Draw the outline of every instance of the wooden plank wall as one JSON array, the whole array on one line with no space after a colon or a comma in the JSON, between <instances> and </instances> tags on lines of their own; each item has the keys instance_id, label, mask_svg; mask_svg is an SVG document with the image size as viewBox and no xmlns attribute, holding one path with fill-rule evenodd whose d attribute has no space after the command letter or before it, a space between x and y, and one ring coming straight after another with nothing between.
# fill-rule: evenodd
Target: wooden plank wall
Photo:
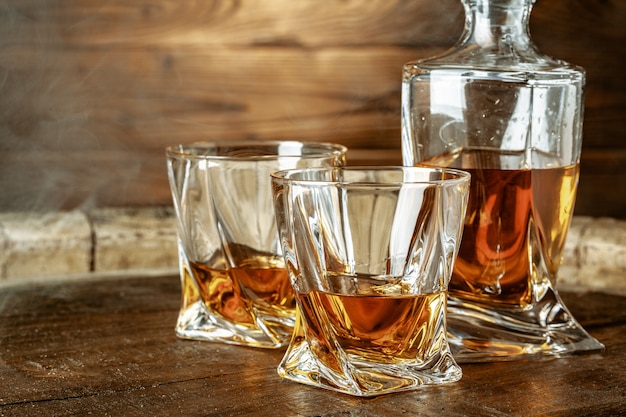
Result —
<instances>
[{"instance_id":1,"label":"wooden plank wall","mask_svg":"<svg viewBox=\"0 0 626 417\"><path fill-rule=\"evenodd\" d=\"M208 139L298 139L340 142L349 147L348 163L400 164L400 81L402 65L409 60L430 56L449 48L461 34L463 13L459 0L347 0L343 1L285 0L0 0L0 210L50 210L112 206L170 205L163 150L166 145ZM626 0L537 0L531 19L531 32L536 43L545 53L586 67L588 78L582 170L576 214L626 218L626 150L624 128L626 109L625 47L626 43Z\"/></svg>"}]
</instances>

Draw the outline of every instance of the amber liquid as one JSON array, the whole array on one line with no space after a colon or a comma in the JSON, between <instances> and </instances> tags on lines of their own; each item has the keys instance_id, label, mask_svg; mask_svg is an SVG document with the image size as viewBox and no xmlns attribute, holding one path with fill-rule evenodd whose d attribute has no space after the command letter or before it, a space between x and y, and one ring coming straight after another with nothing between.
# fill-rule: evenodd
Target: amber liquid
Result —
<instances>
[{"instance_id":1,"label":"amber liquid","mask_svg":"<svg viewBox=\"0 0 626 417\"><path fill-rule=\"evenodd\" d=\"M472 177L467 211L460 248L449 287L449 294L490 304L501 304L524 306L532 301L532 280L548 278L553 281L561 260L561 256L574 205L579 169L578 165L538 169L505 169L484 167L486 161L500 160L500 156L483 152L476 152L471 155L463 155L457 158L443 157L423 164L433 166L457 166L471 173Z\"/></svg>"},{"instance_id":2,"label":"amber liquid","mask_svg":"<svg viewBox=\"0 0 626 417\"><path fill-rule=\"evenodd\" d=\"M244 263L239 267L225 270L221 269L214 269L198 263L190 263L194 280L199 285L200 295L206 306L213 312L238 324L251 324L255 322L254 314L259 311L279 317L295 317L295 299L287 271L278 261L265 259L255 259Z\"/></svg>"},{"instance_id":3,"label":"amber liquid","mask_svg":"<svg viewBox=\"0 0 626 417\"><path fill-rule=\"evenodd\" d=\"M432 347L434 336L441 327L445 319L446 296L444 292L420 295L383 296L379 295L347 295L315 291L298 295L301 308L300 314L310 347L315 350L314 354L332 369L340 370L340 360L336 355L335 343L339 344L344 352L378 363L395 363L422 358L428 354Z\"/></svg>"}]
</instances>

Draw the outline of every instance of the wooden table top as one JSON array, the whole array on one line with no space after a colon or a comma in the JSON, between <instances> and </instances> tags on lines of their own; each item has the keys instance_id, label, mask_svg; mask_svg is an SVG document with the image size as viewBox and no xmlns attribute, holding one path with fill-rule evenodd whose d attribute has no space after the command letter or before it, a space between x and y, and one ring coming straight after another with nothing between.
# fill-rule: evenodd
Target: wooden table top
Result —
<instances>
[{"instance_id":1,"label":"wooden table top","mask_svg":"<svg viewBox=\"0 0 626 417\"><path fill-rule=\"evenodd\" d=\"M0 288L0 416L55 416L78 415L143 416L247 416L536 416L626 416L626 297L601 294L562 293L565 303L589 332L607 346L606 352L544 361L526 361L463 365L463 378L458 383L372 398L359 398L280 380L275 370L284 350L265 350L178 339L173 331L180 299L178 276L128 277L95 280L22 285Z\"/></svg>"}]
</instances>

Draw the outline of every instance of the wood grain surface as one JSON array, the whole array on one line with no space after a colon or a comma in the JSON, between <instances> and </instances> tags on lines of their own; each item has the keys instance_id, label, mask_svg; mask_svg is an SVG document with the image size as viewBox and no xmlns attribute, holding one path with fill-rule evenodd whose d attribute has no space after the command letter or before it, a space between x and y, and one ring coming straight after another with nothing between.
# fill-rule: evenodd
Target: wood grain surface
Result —
<instances>
[{"instance_id":1,"label":"wood grain surface","mask_svg":"<svg viewBox=\"0 0 626 417\"><path fill-rule=\"evenodd\" d=\"M163 148L168 145L198 140L267 139L296 139L339 142L349 147L348 163L400 164L400 86L402 65L411 60L434 55L450 47L462 33L463 13L460 0L357 0L321 3L315 0L229 1L176 1L0 0L0 210L53 210L83 207L161 205L170 203ZM623 123L626 118L626 80L623 76L626 53L626 2L619 0L538 0L531 15L531 33L539 48L548 54L582 66L587 70L584 140L577 214L626 218L626 153Z\"/></svg>"},{"instance_id":2,"label":"wood grain surface","mask_svg":"<svg viewBox=\"0 0 626 417\"><path fill-rule=\"evenodd\" d=\"M99 280L4 287L0 292L0 416L75 416L80 415L143 416L411 416L626 416L626 298L598 293L564 293L565 302L588 331L606 345L606 352L544 361L527 361L463 365L463 378L457 383L367 399L361 399L281 380L275 372L284 350L263 350L179 339L173 333L180 297L178 276L120 276Z\"/></svg>"}]
</instances>

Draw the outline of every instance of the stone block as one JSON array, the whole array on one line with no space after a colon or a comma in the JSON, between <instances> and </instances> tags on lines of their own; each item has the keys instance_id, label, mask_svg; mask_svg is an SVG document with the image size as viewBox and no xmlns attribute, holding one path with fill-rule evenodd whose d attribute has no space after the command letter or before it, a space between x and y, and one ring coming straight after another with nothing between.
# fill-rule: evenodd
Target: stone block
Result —
<instances>
[{"instance_id":1,"label":"stone block","mask_svg":"<svg viewBox=\"0 0 626 417\"><path fill-rule=\"evenodd\" d=\"M589 287L622 293L626 291L626 222L610 218L596 218L593 222L586 226L581 240L580 255L580 276L579 281Z\"/></svg>"},{"instance_id":2,"label":"stone block","mask_svg":"<svg viewBox=\"0 0 626 417\"><path fill-rule=\"evenodd\" d=\"M172 208L166 207L148 207L146 208L106 208L93 210L89 214L94 235L94 272L142 269L176 269L178 264L178 257L175 215Z\"/></svg>"},{"instance_id":3,"label":"stone block","mask_svg":"<svg viewBox=\"0 0 626 417\"><path fill-rule=\"evenodd\" d=\"M27 212L10 212L0 213L0 232L2 248L0 255L1 278L38 277L90 272L91 256L91 230L86 216L80 210L70 212L49 212L45 213Z\"/></svg>"}]
</instances>

